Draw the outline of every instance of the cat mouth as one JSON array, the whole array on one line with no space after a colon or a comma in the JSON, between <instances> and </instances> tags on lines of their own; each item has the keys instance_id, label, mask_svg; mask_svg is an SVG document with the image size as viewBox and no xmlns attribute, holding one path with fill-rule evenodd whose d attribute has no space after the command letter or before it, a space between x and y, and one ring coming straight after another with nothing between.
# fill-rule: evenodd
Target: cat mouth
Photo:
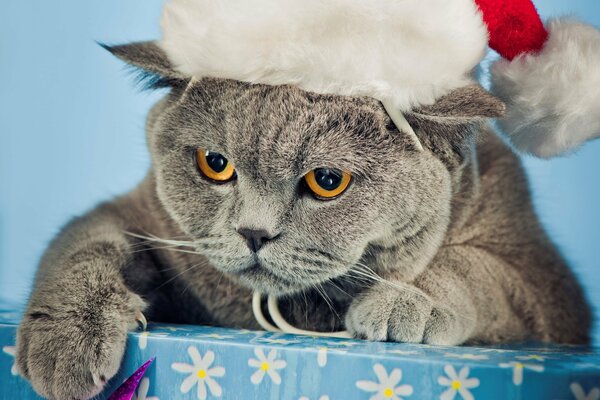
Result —
<instances>
[{"instance_id":1,"label":"cat mouth","mask_svg":"<svg viewBox=\"0 0 600 400\"><path fill-rule=\"evenodd\" d=\"M275 273L257 261L255 263L237 273L240 278L246 285L255 290L265 293L277 293L294 291L299 285L290 280Z\"/></svg>"}]
</instances>

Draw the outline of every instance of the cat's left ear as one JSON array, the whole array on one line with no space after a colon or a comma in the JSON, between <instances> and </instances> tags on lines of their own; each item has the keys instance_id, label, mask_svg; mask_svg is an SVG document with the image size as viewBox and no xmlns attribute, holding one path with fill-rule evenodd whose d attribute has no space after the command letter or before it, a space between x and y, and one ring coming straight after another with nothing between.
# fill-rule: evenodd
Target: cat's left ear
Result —
<instances>
[{"instance_id":1,"label":"cat's left ear","mask_svg":"<svg viewBox=\"0 0 600 400\"><path fill-rule=\"evenodd\" d=\"M474 131L468 127L477 126L493 118L503 117L506 108L505 104L478 84L473 84L455 90L437 100L433 105L420 107L406 114L407 119L425 146L432 140L436 142L443 141L451 142L456 145L468 138Z\"/></svg>"},{"instance_id":2,"label":"cat's left ear","mask_svg":"<svg viewBox=\"0 0 600 400\"><path fill-rule=\"evenodd\" d=\"M156 42L152 41L145 42L137 42L128 44L111 46L104 44L99 44L104 48L118 58L130 65L139 73L138 78L145 88L150 89L185 86L190 79L174 69L166 54Z\"/></svg>"},{"instance_id":3,"label":"cat's left ear","mask_svg":"<svg viewBox=\"0 0 600 400\"><path fill-rule=\"evenodd\" d=\"M437 100L433 105L421 107L406 114L406 118L415 131L423 147L427 148L439 156L445 161L454 163L463 156L470 143L469 139L479 131L480 125L493 118L503 117L506 108L504 103L479 85L475 84L457 89Z\"/></svg>"},{"instance_id":4,"label":"cat's left ear","mask_svg":"<svg viewBox=\"0 0 600 400\"><path fill-rule=\"evenodd\" d=\"M506 108L505 104L499 99L491 94L478 84L473 84L455 90L437 100L433 105L421 107L410 113L413 117L423 120L430 120L447 125L465 125L484 121L491 118L498 118L504 115Z\"/></svg>"}]
</instances>

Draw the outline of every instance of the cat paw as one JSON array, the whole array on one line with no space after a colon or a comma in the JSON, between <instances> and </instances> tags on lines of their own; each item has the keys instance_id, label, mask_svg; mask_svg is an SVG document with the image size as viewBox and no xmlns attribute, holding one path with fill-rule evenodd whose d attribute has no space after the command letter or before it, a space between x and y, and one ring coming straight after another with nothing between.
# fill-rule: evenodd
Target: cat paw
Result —
<instances>
[{"instance_id":1,"label":"cat paw","mask_svg":"<svg viewBox=\"0 0 600 400\"><path fill-rule=\"evenodd\" d=\"M458 345L467 340L474 320L461 315L442 304L437 304L427 295L419 289L413 286L405 284L398 284L393 286L383 283L378 283L352 303L346 315L345 321L347 330L355 337L374 341L388 341L412 343L422 343L434 345Z\"/></svg>"},{"instance_id":2,"label":"cat paw","mask_svg":"<svg viewBox=\"0 0 600 400\"><path fill-rule=\"evenodd\" d=\"M146 320L141 312L144 306L142 299L128 290L121 282L100 280L83 284L60 291L51 290L57 295L48 295L39 306L31 305L18 330L16 362L19 373L30 381L33 387L40 395L50 399L88 399L100 393L109 379L117 373L125 348L127 332Z\"/></svg>"}]
</instances>

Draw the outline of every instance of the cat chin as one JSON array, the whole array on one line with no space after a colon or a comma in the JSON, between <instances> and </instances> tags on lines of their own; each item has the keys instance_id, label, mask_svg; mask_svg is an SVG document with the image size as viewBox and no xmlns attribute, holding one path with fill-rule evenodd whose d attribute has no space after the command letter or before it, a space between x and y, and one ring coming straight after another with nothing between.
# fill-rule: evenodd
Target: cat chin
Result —
<instances>
[{"instance_id":1,"label":"cat chin","mask_svg":"<svg viewBox=\"0 0 600 400\"><path fill-rule=\"evenodd\" d=\"M281 296L282 295L288 295L300 292L306 289L306 285L295 282L275 274L263 266L257 263L243 270L237 274L240 282L254 291L269 295Z\"/></svg>"}]
</instances>

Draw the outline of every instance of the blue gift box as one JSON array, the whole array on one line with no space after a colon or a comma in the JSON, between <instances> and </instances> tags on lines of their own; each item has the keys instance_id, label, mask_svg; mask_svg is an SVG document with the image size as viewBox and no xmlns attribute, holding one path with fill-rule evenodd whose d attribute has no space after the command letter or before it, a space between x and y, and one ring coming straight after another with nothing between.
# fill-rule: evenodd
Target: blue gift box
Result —
<instances>
[{"instance_id":1,"label":"blue gift box","mask_svg":"<svg viewBox=\"0 0 600 400\"><path fill-rule=\"evenodd\" d=\"M597 400L600 396L600 351L587 347L540 345L488 347L449 347L388 343L375 343L357 340L328 339L263 332L196 326L178 326L151 324L146 332L133 332L129 334L126 354L119 373L99 398L105 398L143 363L155 355L156 360L148 370L137 391L135 400L206 399L247 399L338 400L365 399L377 400L394 399L552 399ZM25 380L18 376L13 364L15 335L19 317L16 312L0 311L0 399L39 399Z\"/></svg>"}]
</instances>

